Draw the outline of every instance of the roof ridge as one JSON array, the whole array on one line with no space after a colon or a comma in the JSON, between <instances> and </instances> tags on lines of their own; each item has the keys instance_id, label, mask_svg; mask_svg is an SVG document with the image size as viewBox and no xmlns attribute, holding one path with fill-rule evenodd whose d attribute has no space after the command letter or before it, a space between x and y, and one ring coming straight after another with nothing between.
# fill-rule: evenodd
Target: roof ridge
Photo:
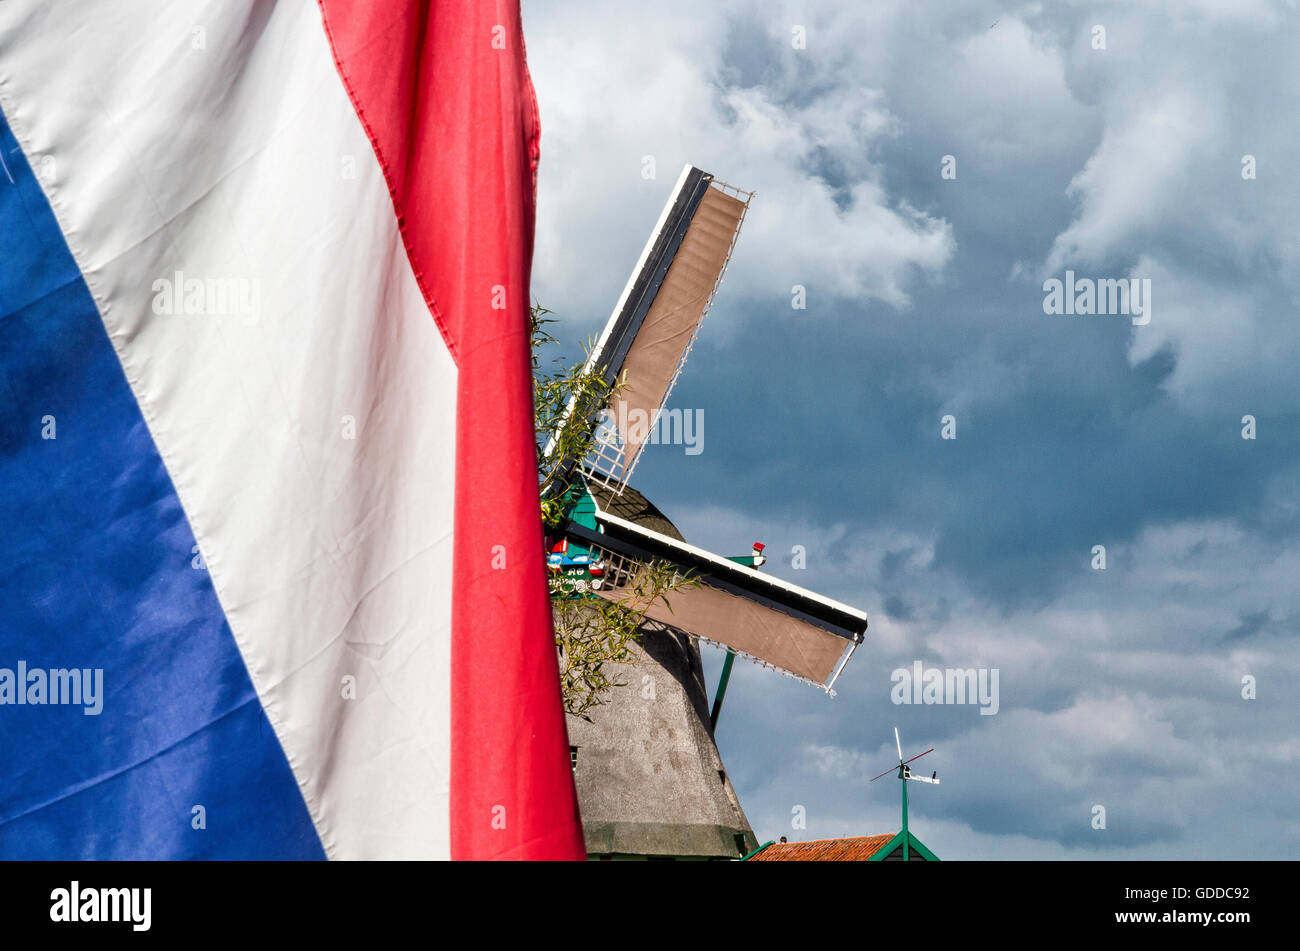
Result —
<instances>
[{"instance_id":1,"label":"roof ridge","mask_svg":"<svg viewBox=\"0 0 1300 951\"><path fill-rule=\"evenodd\" d=\"M882 837L891 838L898 833L883 833L879 834L872 834L852 836L844 836L810 840L790 841L771 843L774 845L805 845L826 842L848 841L855 840L878 838Z\"/></svg>"}]
</instances>

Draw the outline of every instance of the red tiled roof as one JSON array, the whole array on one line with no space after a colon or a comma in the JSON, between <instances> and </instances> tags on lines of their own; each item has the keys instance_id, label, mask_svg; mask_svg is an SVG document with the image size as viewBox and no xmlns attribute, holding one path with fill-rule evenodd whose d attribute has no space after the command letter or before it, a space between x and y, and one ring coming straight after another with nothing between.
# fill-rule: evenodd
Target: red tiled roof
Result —
<instances>
[{"instance_id":1,"label":"red tiled roof","mask_svg":"<svg viewBox=\"0 0 1300 951\"><path fill-rule=\"evenodd\" d=\"M840 838L788 843L772 843L747 861L866 861L893 838L892 833L872 836Z\"/></svg>"}]
</instances>

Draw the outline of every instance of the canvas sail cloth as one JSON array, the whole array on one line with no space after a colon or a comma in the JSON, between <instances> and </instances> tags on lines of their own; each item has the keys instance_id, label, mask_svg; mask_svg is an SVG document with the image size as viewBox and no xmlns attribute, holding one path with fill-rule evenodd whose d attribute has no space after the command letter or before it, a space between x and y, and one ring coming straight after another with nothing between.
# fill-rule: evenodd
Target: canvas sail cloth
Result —
<instances>
[{"instance_id":1,"label":"canvas sail cloth","mask_svg":"<svg viewBox=\"0 0 1300 951\"><path fill-rule=\"evenodd\" d=\"M712 298L715 286L726 264L745 211L744 202L714 187L706 188L665 279L648 310L641 329L626 356L622 368L626 375L626 385L618 391L610 407L616 420L633 420L623 433L625 454L629 465L639 456L653 421L665 401L672 382Z\"/></svg>"},{"instance_id":2,"label":"canvas sail cloth","mask_svg":"<svg viewBox=\"0 0 1300 951\"><path fill-rule=\"evenodd\" d=\"M593 593L608 600L622 601L645 587L637 586L646 563L661 561L698 580L695 587L683 587L646 606L645 616L697 638L707 640L832 693L836 678L866 635L867 616L861 611L704 550L615 514L619 499L608 490L594 489L596 531L571 523L566 531L597 552L604 565L603 585Z\"/></svg>"},{"instance_id":3,"label":"canvas sail cloth","mask_svg":"<svg viewBox=\"0 0 1300 951\"><path fill-rule=\"evenodd\" d=\"M681 369L721 282L746 213L751 194L714 180L713 176L686 165L588 363L588 369L599 367L611 382L620 382L596 435L596 445L583 462L586 471L599 482L620 487L627 483Z\"/></svg>"},{"instance_id":4,"label":"canvas sail cloth","mask_svg":"<svg viewBox=\"0 0 1300 951\"><path fill-rule=\"evenodd\" d=\"M652 603L645 616L689 634L699 635L818 684L829 682L850 644L833 634L705 583L697 589L680 590ZM621 593L617 588L597 593L617 601Z\"/></svg>"},{"instance_id":5,"label":"canvas sail cloth","mask_svg":"<svg viewBox=\"0 0 1300 951\"><path fill-rule=\"evenodd\" d=\"M6 0L0 4L0 486L0 858L580 858L584 854L568 757L539 541L527 325L539 126L515 2L140 3L133 0ZM86 676L72 696L69 670Z\"/></svg>"}]
</instances>

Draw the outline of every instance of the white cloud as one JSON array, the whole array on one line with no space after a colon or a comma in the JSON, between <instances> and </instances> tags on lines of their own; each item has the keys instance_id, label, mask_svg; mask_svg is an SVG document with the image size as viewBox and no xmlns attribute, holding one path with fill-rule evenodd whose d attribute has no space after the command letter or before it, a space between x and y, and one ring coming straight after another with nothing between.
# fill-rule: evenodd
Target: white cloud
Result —
<instances>
[{"instance_id":1,"label":"white cloud","mask_svg":"<svg viewBox=\"0 0 1300 951\"><path fill-rule=\"evenodd\" d=\"M1080 215L1056 238L1046 262L1045 273L1054 274L1066 268L1100 264L1118 252L1125 254L1188 213L1187 202L1197 169L1196 157L1217 141L1222 132L1217 126L1216 103L1194 90L1180 88L1156 97L1128 101L1125 108L1112 110L1100 144L1066 191L1080 202Z\"/></svg>"},{"instance_id":2,"label":"white cloud","mask_svg":"<svg viewBox=\"0 0 1300 951\"><path fill-rule=\"evenodd\" d=\"M777 102L780 87L719 88L730 18L745 4L683 5L676 11L694 24L685 31L671 9L639 7L610 10L584 7L580 16L562 7L528 11L530 65L541 103L543 138L534 295L561 313L605 314L612 306L681 166L690 162L756 194L727 280L725 296L730 304L749 298L789 299L792 285L803 284L809 292L907 306L909 284L939 274L954 250L950 226L892 196L870 156L876 143L895 133L896 123L879 91L839 83L796 104ZM842 193L812 172L816 163L829 163L847 178ZM643 157L654 157L656 179L642 179Z\"/></svg>"},{"instance_id":3,"label":"white cloud","mask_svg":"<svg viewBox=\"0 0 1300 951\"><path fill-rule=\"evenodd\" d=\"M1285 335L1265 335L1260 332L1277 321L1255 291L1217 285L1188 270L1142 254L1129 272L1129 277L1151 280L1150 324L1135 328L1130 340L1129 359L1135 365L1167 347L1176 355L1176 367L1165 388L1187 403L1233 417L1233 408L1224 405L1222 385L1247 375L1256 375L1271 363L1279 345L1287 346ZM1253 410L1262 414L1265 406L1255 400L1235 415ZM1294 362L1287 358L1285 367L1276 367L1290 377Z\"/></svg>"}]
</instances>

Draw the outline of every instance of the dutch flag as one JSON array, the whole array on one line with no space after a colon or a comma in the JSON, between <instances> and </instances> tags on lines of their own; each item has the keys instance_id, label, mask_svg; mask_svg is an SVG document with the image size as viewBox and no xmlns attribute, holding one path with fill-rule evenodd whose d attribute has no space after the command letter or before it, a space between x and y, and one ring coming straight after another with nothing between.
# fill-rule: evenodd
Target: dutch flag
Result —
<instances>
[{"instance_id":1,"label":"dutch flag","mask_svg":"<svg viewBox=\"0 0 1300 951\"><path fill-rule=\"evenodd\" d=\"M0 858L579 858L584 854L558 688L537 506L527 326L539 128L516 1L288 0L276 1L4 0L0 4L0 799Z\"/></svg>"}]
</instances>

